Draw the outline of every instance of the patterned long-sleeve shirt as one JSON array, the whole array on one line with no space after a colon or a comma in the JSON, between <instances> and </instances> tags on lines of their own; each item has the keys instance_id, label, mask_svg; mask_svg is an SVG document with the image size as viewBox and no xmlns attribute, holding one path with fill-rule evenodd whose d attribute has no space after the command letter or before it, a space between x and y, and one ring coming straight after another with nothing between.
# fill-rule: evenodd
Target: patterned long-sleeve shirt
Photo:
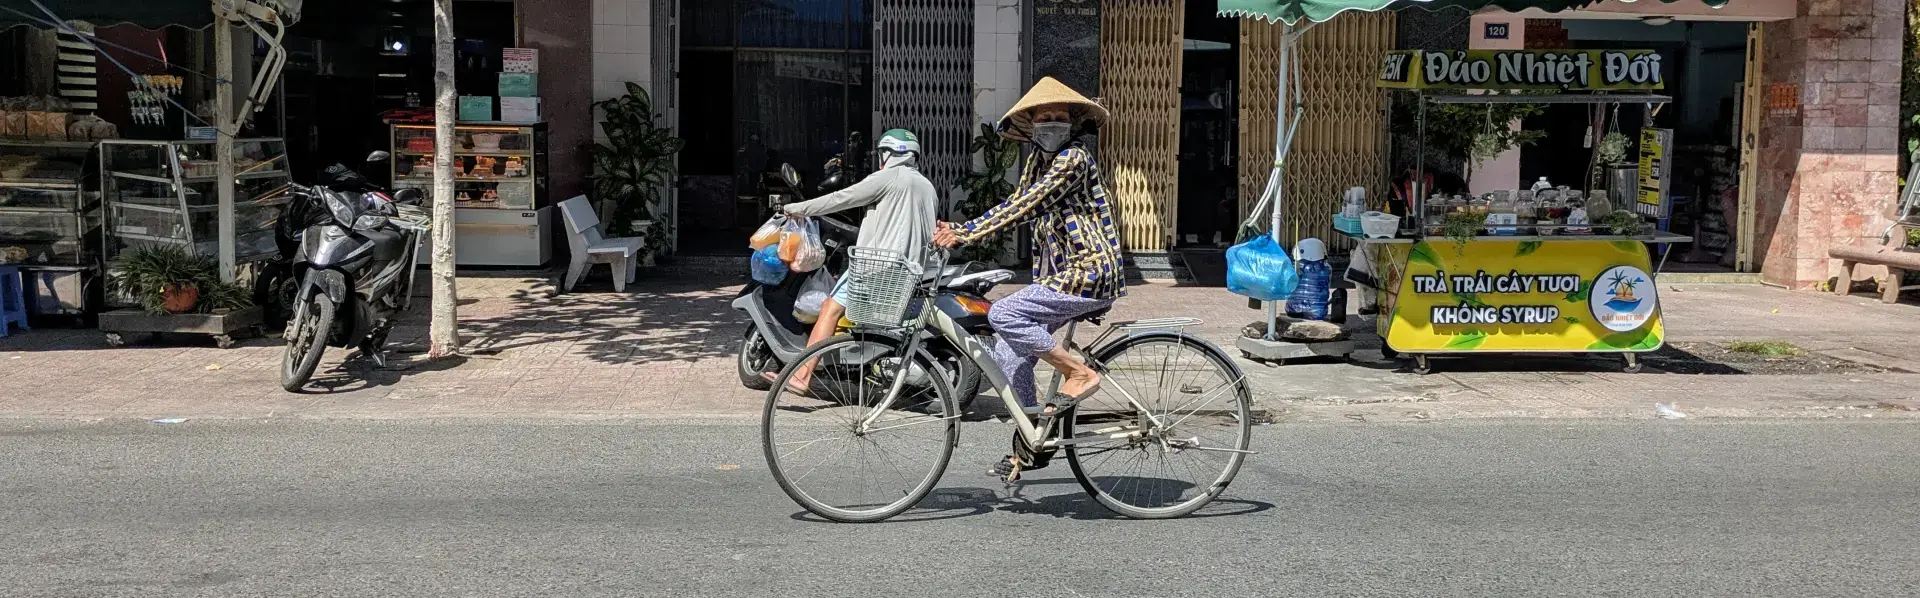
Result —
<instances>
[{"instance_id":1,"label":"patterned long-sleeve shirt","mask_svg":"<svg viewBox=\"0 0 1920 598\"><path fill-rule=\"evenodd\" d=\"M1016 194L977 218L956 227L956 236L963 242L971 242L1020 223L1031 221L1033 276L1035 283L1066 295L1097 299L1116 299L1125 295L1121 244L1108 196L1101 182L1101 170L1085 147L1076 144L1053 157L1049 165L1038 153L1029 157Z\"/></svg>"}]
</instances>

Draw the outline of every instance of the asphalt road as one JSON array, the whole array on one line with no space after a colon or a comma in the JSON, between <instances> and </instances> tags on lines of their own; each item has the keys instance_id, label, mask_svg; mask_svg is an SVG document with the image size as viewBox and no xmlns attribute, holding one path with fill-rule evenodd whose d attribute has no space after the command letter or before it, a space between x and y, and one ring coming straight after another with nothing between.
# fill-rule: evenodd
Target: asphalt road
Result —
<instances>
[{"instance_id":1,"label":"asphalt road","mask_svg":"<svg viewBox=\"0 0 1920 598\"><path fill-rule=\"evenodd\" d=\"M881 525L828 524L807 518L771 483L750 425L432 421L0 423L0 596L1001 596L1324 596L1345 595L1888 596L1920 594L1920 460L1914 457L1920 425L1876 422L1541 422L1295 425L1258 427L1255 456L1223 501L1194 519L1157 522L1116 520L1081 496L1062 465L1038 473L1015 497L980 473L1005 445L1009 427L973 423L932 507Z\"/></svg>"}]
</instances>

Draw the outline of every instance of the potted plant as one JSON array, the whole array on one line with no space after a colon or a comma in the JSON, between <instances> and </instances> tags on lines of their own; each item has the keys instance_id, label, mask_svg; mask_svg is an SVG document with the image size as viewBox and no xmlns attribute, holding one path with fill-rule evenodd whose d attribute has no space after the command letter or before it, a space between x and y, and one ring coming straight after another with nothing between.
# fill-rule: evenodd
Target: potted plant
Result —
<instances>
[{"instance_id":1,"label":"potted plant","mask_svg":"<svg viewBox=\"0 0 1920 598\"><path fill-rule=\"evenodd\" d=\"M195 255L178 246L161 246L130 250L120 255L110 270L109 283L115 291L126 295L139 304L144 311L153 314L212 313L251 306L251 299L245 289L220 280L217 264L210 258Z\"/></svg>"},{"instance_id":2,"label":"potted plant","mask_svg":"<svg viewBox=\"0 0 1920 598\"><path fill-rule=\"evenodd\" d=\"M1001 137L987 124L980 124L980 134L971 141L970 152L977 156L979 167L961 177L960 186L968 195L955 206L959 218L968 219L979 216L992 207L1007 199L1015 190L1015 185L1006 174L1017 164L1020 144ZM978 243L969 244L961 250L960 256L963 260L999 263L1006 249L1005 233L998 233Z\"/></svg>"},{"instance_id":3,"label":"potted plant","mask_svg":"<svg viewBox=\"0 0 1920 598\"><path fill-rule=\"evenodd\" d=\"M645 239L644 258L650 265L654 256L665 249L672 226L661 217L665 210L663 191L671 180L674 156L684 147L684 141L655 122L660 116L652 112L650 99L645 89L634 83L626 83L626 95L594 103L603 116L600 126L607 142L591 144L590 151L593 161L592 188L593 198L611 236L636 236Z\"/></svg>"},{"instance_id":4,"label":"potted plant","mask_svg":"<svg viewBox=\"0 0 1920 598\"><path fill-rule=\"evenodd\" d=\"M1437 103L1427 106L1424 145L1435 155L1466 158L1466 178L1470 179L1472 170L1505 152L1536 143L1546 136L1544 132L1512 127L1510 123L1543 113L1547 110L1542 104L1512 103L1461 104ZM1414 102L1396 103L1395 129L1398 134L1417 137L1421 134Z\"/></svg>"}]
</instances>

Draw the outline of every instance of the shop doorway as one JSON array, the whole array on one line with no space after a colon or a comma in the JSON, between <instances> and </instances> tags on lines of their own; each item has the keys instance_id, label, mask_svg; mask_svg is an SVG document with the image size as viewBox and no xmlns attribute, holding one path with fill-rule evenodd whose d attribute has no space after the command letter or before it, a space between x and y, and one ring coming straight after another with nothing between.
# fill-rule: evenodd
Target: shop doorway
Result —
<instances>
[{"instance_id":1,"label":"shop doorway","mask_svg":"<svg viewBox=\"0 0 1920 598\"><path fill-rule=\"evenodd\" d=\"M1180 249L1221 247L1231 242L1238 213L1237 161L1240 138L1238 96L1239 80L1239 19L1224 19L1217 17L1217 0L1202 0L1186 3L1180 86L1179 182L1174 247Z\"/></svg>"},{"instance_id":2,"label":"shop doorway","mask_svg":"<svg viewBox=\"0 0 1920 598\"><path fill-rule=\"evenodd\" d=\"M1637 131L1644 125L1673 130L1672 215L1661 223L1665 230L1694 237L1694 243L1670 246L1665 270L1683 272L1732 272L1738 264L1741 187L1743 107L1747 101L1749 24L1732 22L1680 21L1658 26L1630 20L1560 20L1567 34L1565 47L1585 49L1650 49L1660 53L1670 104L1650 110L1646 105L1622 105L1607 118L1619 120L1619 130L1636 142L1628 156L1637 156ZM1546 139L1522 152L1520 185L1526 187L1545 176L1552 184L1587 188L1587 160L1566 160L1565 156L1590 156L1593 151L1589 131L1598 121L1590 105L1554 105L1543 114L1527 119L1526 128L1547 132ZM1608 189L1617 205L1622 199L1621 191Z\"/></svg>"},{"instance_id":3,"label":"shop doorway","mask_svg":"<svg viewBox=\"0 0 1920 598\"><path fill-rule=\"evenodd\" d=\"M872 0L726 0L682 3L679 132L688 141L679 161L681 181L678 217L680 255L697 256L746 255L745 237L769 215L768 192L777 187L779 165L790 164L800 173L809 195L823 178L828 160L841 157L849 180L858 180L871 165L864 152L873 118L872 75Z\"/></svg>"}]
</instances>

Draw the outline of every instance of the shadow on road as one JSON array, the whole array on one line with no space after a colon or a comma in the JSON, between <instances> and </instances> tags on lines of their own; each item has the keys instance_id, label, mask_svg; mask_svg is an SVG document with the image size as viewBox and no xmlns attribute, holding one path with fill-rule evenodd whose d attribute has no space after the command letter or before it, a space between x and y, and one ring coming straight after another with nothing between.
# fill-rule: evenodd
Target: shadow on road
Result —
<instances>
[{"instance_id":1,"label":"shadow on road","mask_svg":"<svg viewBox=\"0 0 1920 598\"><path fill-rule=\"evenodd\" d=\"M1128 519L1107 509L1087 495L1078 491L1033 498L1024 496L1027 489L1039 486L1067 485L1079 491L1079 484L1073 479L1053 478L1027 480L1001 491L977 487L941 488L932 492L913 509L881 523L908 523L950 520L989 514L997 511L1025 515L1042 515L1075 520L1101 520ZM1253 514L1274 508L1273 504L1261 501L1223 497L1217 499L1184 519L1199 519ZM803 510L791 515L794 520L818 523L832 523ZM1161 481L1186 486L1183 482Z\"/></svg>"}]
</instances>

